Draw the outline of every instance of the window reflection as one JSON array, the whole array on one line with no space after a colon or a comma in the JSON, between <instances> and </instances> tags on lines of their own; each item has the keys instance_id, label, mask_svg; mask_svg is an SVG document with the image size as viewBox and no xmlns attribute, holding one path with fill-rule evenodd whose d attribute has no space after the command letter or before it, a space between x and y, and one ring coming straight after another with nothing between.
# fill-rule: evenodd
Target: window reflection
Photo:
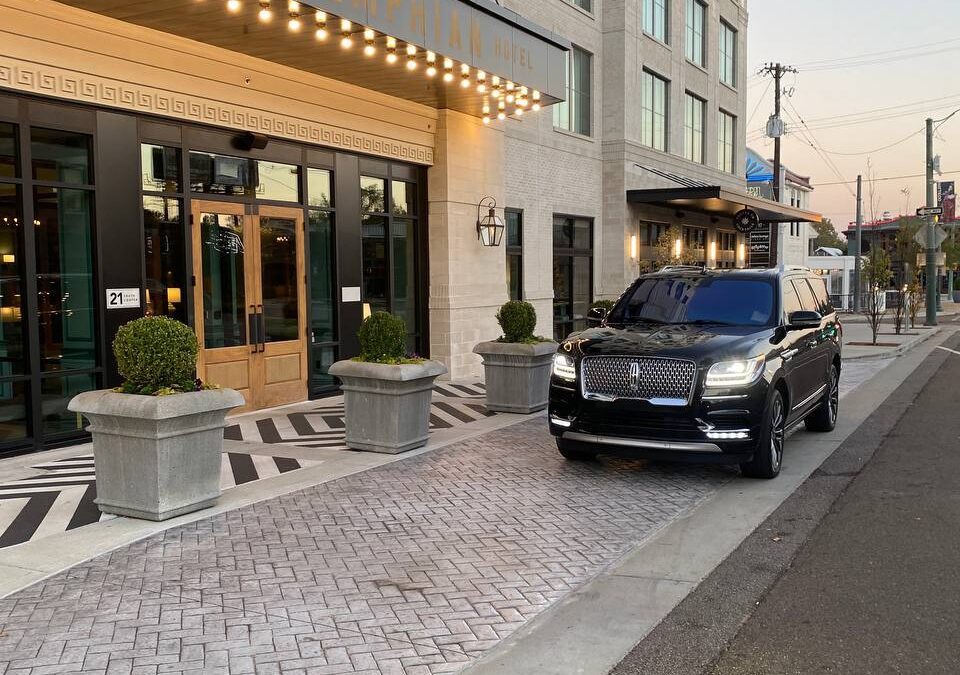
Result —
<instances>
[{"instance_id":1,"label":"window reflection","mask_svg":"<svg viewBox=\"0 0 960 675\"><path fill-rule=\"evenodd\" d=\"M387 300L387 271L386 238L387 218L378 216L364 216L362 222L363 302L369 304L372 311L388 311L389 307Z\"/></svg>"},{"instance_id":2,"label":"window reflection","mask_svg":"<svg viewBox=\"0 0 960 675\"><path fill-rule=\"evenodd\" d=\"M396 215L416 215L416 185L412 183L408 183L394 180L391 184L392 206L392 213Z\"/></svg>"},{"instance_id":3,"label":"window reflection","mask_svg":"<svg viewBox=\"0 0 960 675\"><path fill-rule=\"evenodd\" d=\"M309 168L307 171L308 177L308 204L312 207L329 208L333 206L332 191L332 176L330 171L322 169Z\"/></svg>"},{"instance_id":4,"label":"window reflection","mask_svg":"<svg viewBox=\"0 0 960 675\"><path fill-rule=\"evenodd\" d=\"M299 180L300 170L299 166L266 161L200 152L189 152L191 190L196 193L201 193L251 197L265 200L289 202L300 202Z\"/></svg>"},{"instance_id":5,"label":"window reflection","mask_svg":"<svg viewBox=\"0 0 960 675\"><path fill-rule=\"evenodd\" d=\"M180 160L181 156L179 148L155 145L141 144L141 178L142 188L147 191L162 192L180 192Z\"/></svg>"},{"instance_id":6,"label":"window reflection","mask_svg":"<svg viewBox=\"0 0 960 675\"><path fill-rule=\"evenodd\" d=\"M92 184L92 174L90 164L90 137L87 135L49 129L31 128L31 149L34 180L75 184Z\"/></svg>"},{"instance_id":7,"label":"window reflection","mask_svg":"<svg viewBox=\"0 0 960 675\"><path fill-rule=\"evenodd\" d=\"M243 218L235 215L203 213L201 217L201 240L203 304L203 327L205 348L215 348L245 345L247 341L247 315L244 270Z\"/></svg>"},{"instance_id":8,"label":"window reflection","mask_svg":"<svg viewBox=\"0 0 960 675\"><path fill-rule=\"evenodd\" d=\"M365 176L361 176L360 180L361 198L361 213L386 213L386 208L385 203L386 183L386 179Z\"/></svg>"},{"instance_id":9,"label":"window reflection","mask_svg":"<svg viewBox=\"0 0 960 675\"><path fill-rule=\"evenodd\" d=\"M146 294L146 315L165 315L186 323L186 277L184 267L185 256L181 200L159 197L145 196L143 200L144 226L144 242Z\"/></svg>"},{"instance_id":10,"label":"window reflection","mask_svg":"<svg viewBox=\"0 0 960 675\"><path fill-rule=\"evenodd\" d=\"M84 190L47 187L34 187L38 307L41 366L44 371L72 370L96 367L95 324L93 285L91 214L92 194Z\"/></svg>"},{"instance_id":11,"label":"window reflection","mask_svg":"<svg viewBox=\"0 0 960 675\"><path fill-rule=\"evenodd\" d=\"M260 217L260 238L261 272L265 342L286 341L299 339L299 301L297 279L296 238L296 221L291 219Z\"/></svg>"},{"instance_id":12,"label":"window reflection","mask_svg":"<svg viewBox=\"0 0 960 675\"><path fill-rule=\"evenodd\" d=\"M19 191L17 186L0 184L0 377L19 374L26 372L25 362L27 357L24 346L24 329L22 307L23 271L23 229L21 225Z\"/></svg>"},{"instance_id":13,"label":"window reflection","mask_svg":"<svg viewBox=\"0 0 960 675\"><path fill-rule=\"evenodd\" d=\"M15 125L7 123L0 123L0 177L18 177L17 147L16 134L17 128Z\"/></svg>"}]
</instances>

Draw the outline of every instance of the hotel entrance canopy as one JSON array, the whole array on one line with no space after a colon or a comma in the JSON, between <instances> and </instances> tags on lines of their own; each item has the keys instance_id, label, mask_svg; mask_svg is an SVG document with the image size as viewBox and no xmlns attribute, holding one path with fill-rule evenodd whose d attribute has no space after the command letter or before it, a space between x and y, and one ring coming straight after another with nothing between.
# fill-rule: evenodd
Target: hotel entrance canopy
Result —
<instances>
[{"instance_id":1,"label":"hotel entrance canopy","mask_svg":"<svg viewBox=\"0 0 960 675\"><path fill-rule=\"evenodd\" d=\"M140 0L65 0L66 4L132 23L328 77L440 109L447 108L488 119L522 115L561 101L565 94L565 59L570 43L489 0L244 0L166 0L157 3Z\"/></svg>"},{"instance_id":2,"label":"hotel entrance canopy","mask_svg":"<svg viewBox=\"0 0 960 675\"><path fill-rule=\"evenodd\" d=\"M650 172L677 183L677 187L626 190L627 203L648 205L706 214L711 216L732 218L736 213L744 209L750 209L756 212L761 222L769 223L792 222L811 222L818 223L822 221L822 214L809 211L720 186L711 185L649 167L640 167Z\"/></svg>"}]
</instances>

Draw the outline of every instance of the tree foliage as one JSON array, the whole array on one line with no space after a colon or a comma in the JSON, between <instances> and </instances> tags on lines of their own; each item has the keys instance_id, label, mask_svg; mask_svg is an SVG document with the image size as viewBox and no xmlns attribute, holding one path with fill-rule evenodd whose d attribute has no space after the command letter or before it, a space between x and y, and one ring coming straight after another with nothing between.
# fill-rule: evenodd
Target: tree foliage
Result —
<instances>
[{"instance_id":1,"label":"tree foliage","mask_svg":"<svg viewBox=\"0 0 960 675\"><path fill-rule=\"evenodd\" d=\"M847 251L847 243L837 232L832 222L829 218L824 218L821 223L811 223L818 236L814 239L814 248L824 247L837 248L846 253Z\"/></svg>"},{"instance_id":2,"label":"tree foliage","mask_svg":"<svg viewBox=\"0 0 960 675\"><path fill-rule=\"evenodd\" d=\"M679 257L677 255L676 242L683 239L682 229L677 226L671 226L658 237L655 246L654 270L658 270L668 265L687 265L697 263L697 258L689 248L681 245Z\"/></svg>"},{"instance_id":3,"label":"tree foliage","mask_svg":"<svg viewBox=\"0 0 960 675\"><path fill-rule=\"evenodd\" d=\"M877 337L882 319L886 313L885 291L892 278L890 258L887 252L881 247L874 247L864 262L863 272L867 288L867 298L865 314L871 327L873 344L877 344Z\"/></svg>"}]
</instances>

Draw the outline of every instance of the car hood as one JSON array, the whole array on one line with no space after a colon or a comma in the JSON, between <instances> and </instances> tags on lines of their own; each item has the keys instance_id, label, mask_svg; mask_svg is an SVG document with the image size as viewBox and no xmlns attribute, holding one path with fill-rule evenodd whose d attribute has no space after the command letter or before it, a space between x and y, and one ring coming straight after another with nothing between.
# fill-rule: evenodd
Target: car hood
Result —
<instances>
[{"instance_id":1,"label":"car hood","mask_svg":"<svg viewBox=\"0 0 960 675\"><path fill-rule=\"evenodd\" d=\"M758 346L764 343L769 344L774 329L750 327L706 325L671 325L637 324L623 327L612 326L593 328L569 336L563 343L560 349L583 356L612 355L670 357L712 362L732 358L740 359L753 356L766 351Z\"/></svg>"}]
</instances>

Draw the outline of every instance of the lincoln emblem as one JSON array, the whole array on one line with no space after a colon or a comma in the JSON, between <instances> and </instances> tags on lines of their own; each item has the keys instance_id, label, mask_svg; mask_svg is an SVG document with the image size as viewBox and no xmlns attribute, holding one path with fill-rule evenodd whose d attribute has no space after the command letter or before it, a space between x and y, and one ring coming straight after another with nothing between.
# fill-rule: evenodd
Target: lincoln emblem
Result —
<instances>
[{"instance_id":1,"label":"lincoln emblem","mask_svg":"<svg viewBox=\"0 0 960 675\"><path fill-rule=\"evenodd\" d=\"M630 363L629 374L629 386L634 391L638 391L640 384L640 365L636 362Z\"/></svg>"}]
</instances>

